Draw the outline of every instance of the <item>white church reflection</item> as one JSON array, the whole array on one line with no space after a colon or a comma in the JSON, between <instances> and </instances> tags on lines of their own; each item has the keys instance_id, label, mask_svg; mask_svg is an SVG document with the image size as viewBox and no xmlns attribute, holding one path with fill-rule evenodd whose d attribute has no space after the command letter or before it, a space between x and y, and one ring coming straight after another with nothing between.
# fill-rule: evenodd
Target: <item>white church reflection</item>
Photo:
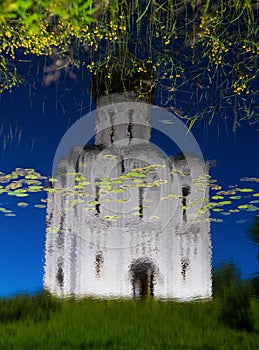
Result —
<instances>
[{"instance_id":1,"label":"white church reflection","mask_svg":"<svg viewBox=\"0 0 259 350\"><path fill-rule=\"evenodd\" d=\"M151 143L150 105L138 102L135 93L116 93L98 98L95 145L83 148L75 146L71 150L69 158L59 160L56 176L57 181L52 183L53 191L48 196L46 250L44 285L50 292L59 296L75 295L79 297L89 295L100 297L137 297L176 298L183 300L211 297L211 247L209 214L208 210L203 211L199 209L200 203L208 201L208 187L205 180L208 175L208 165L196 156L186 156L168 157Z\"/></svg>"}]
</instances>

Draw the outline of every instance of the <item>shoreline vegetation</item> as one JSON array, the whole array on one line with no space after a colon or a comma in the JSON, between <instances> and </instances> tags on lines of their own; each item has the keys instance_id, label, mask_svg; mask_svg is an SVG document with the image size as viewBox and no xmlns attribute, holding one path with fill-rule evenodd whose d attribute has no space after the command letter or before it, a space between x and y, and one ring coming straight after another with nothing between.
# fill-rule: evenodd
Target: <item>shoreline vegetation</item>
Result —
<instances>
[{"instance_id":1,"label":"shoreline vegetation","mask_svg":"<svg viewBox=\"0 0 259 350\"><path fill-rule=\"evenodd\" d=\"M215 1L205 0L148 0L123 1L113 0L26 0L0 0L0 94L14 90L19 86L32 86L35 90L55 84L61 96L79 79L88 79L89 75L99 77L95 90L98 96L99 87L109 96L116 80L124 89L125 78L131 76L133 83L137 79L142 81L141 86L147 86L144 90L137 88L140 95L146 94L149 86L152 91L153 79L146 79L145 75L152 71L158 84L159 91L158 104L169 110L174 110L186 123L190 129L198 121L205 121L208 127L214 118L228 119L234 133L245 122L255 124L258 120L256 101L258 72L258 47L257 43L258 29L258 2L254 0L219 0ZM127 60L131 60L131 68L124 64Z\"/></svg>"},{"instance_id":2,"label":"shoreline vegetation","mask_svg":"<svg viewBox=\"0 0 259 350\"><path fill-rule=\"evenodd\" d=\"M237 349L254 350L259 349L259 300L251 293L246 293L244 285L234 290L229 289L220 296L216 296L210 301L181 302L160 300L148 298L138 300L114 299L108 299L102 300L88 297L78 300L72 298L58 299L46 292L29 295L18 295L11 298L0 298L0 350L23 350L38 349L51 350L55 349L70 350L108 349L143 350L147 349L162 350L170 349L199 350Z\"/></svg>"}]
</instances>

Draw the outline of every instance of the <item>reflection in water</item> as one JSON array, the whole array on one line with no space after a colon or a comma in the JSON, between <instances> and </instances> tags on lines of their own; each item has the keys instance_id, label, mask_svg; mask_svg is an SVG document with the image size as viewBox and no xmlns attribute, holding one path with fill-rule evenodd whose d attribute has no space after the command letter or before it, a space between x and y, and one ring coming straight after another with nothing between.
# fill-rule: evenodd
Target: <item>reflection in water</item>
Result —
<instances>
[{"instance_id":1,"label":"reflection in water","mask_svg":"<svg viewBox=\"0 0 259 350\"><path fill-rule=\"evenodd\" d=\"M119 103L126 95L114 94L113 104L109 104L109 96L100 98L105 106L97 110L95 146L72 147L69 159L61 159L58 165L56 176L52 180L53 188L49 192L47 206L47 216L46 261L44 281L45 287L52 293L62 296L73 294L77 296L92 295L103 297L135 297L178 298L184 300L192 298L211 298L211 253L210 224L208 198L209 183L208 166L200 157L188 154L169 158L151 143L150 105L134 103L135 95L127 95L129 102ZM58 262L62 257L62 275Z\"/></svg>"},{"instance_id":2,"label":"reflection in water","mask_svg":"<svg viewBox=\"0 0 259 350\"><path fill-rule=\"evenodd\" d=\"M141 258L134 261L131 265L130 270L132 277L133 295L135 298L146 297L150 296L153 297L154 295L154 286L155 268L153 262L146 258L145 259Z\"/></svg>"}]
</instances>

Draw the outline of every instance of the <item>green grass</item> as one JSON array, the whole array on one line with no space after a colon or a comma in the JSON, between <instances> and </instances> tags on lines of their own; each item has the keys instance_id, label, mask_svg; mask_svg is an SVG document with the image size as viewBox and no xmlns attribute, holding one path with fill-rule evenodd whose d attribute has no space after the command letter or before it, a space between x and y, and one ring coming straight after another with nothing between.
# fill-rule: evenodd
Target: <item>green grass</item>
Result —
<instances>
[{"instance_id":1,"label":"green grass","mask_svg":"<svg viewBox=\"0 0 259 350\"><path fill-rule=\"evenodd\" d=\"M251 298L251 305L254 318L254 330L250 332L227 328L219 319L222 302L219 298L209 302L193 303L179 303L170 301L144 300L96 300L88 298L80 301L72 300L58 300L45 295L32 297L18 297L8 300L0 299L0 350L68 350L112 349L139 350L164 350L168 349L185 350L240 350L259 349L259 301Z\"/></svg>"}]
</instances>

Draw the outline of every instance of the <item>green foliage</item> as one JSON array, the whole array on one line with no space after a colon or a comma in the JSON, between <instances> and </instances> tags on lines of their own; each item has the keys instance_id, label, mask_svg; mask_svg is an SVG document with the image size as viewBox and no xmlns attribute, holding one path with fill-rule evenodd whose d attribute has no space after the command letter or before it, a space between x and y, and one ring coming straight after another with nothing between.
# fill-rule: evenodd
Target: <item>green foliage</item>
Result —
<instances>
[{"instance_id":1,"label":"green foliage","mask_svg":"<svg viewBox=\"0 0 259 350\"><path fill-rule=\"evenodd\" d=\"M235 288L232 284L223 297L221 314L220 319L223 323L232 328L240 330L253 331L254 327L254 322L251 308L250 303L250 292L247 286L240 284Z\"/></svg>"},{"instance_id":2,"label":"green foliage","mask_svg":"<svg viewBox=\"0 0 259 350\"><path fill-rule=\"evenodd\" d=\"M236 269L235 265L231 262L230 263L222 265L214 271L213 286L213 293L215 297L220 297L222 302L219 316L219 320L225 325L235 329L250 331L253 331L254 327L254 322L250 303L250 299L252 294L252 290L249 284L242 281L240 271Z\"/></svg>"},{"instance_id":3,"label":"green foliage","mask_svg":"<svg viewBox=\"0 0 259 350\"><path fill-rule=\"evenodd\" d=\"M79 0L71 2L70 0L58 0L54 1L48 0L3 0L0 4L0 51L1 55L0 62L0 93L6 90L11 91L13 87L22 82L17 73L16 64L12 63L16 58L17 53L22 50L23 54L46 55L44 56L52 55L55 48L59 48L60 51L69 52L72 41L79 35L79 31L87 32L83 30L87 25L96 20L92 17L98 8L98 2L94 8L91 0Z\"/></svg>"},{"instance_id":4,"label":"green foliage","mask_svg":"<svg viewBox=\"0 0 259 350\"><path fill-rule=\"evenodd\" d=\"M258 214L255 218L254 223L250 226L248 230L248 234L253 243L257 246L258 249L257 254L257 259L259 263L259 218ZM252 278L252 282L254 293L257 298L259 298L259 272L257 272L257 274Z\"/></svg>"},{"instance_id":5,"label":"green foliage","mask_svg":"<svg viewBox=\"0 0 259 350\"><path fill-rule=\"evenodd\" d=\"M252 289L253 294L258 300L259 298L259 275L258 273L251 279Z\"/></svg>"},{"instance_id":6,"label":"green foliage","mask_svg":"<svg viewBox=\"0 0 259 350\"><path fill-rule=\"evenodd\" d=\"M6 321L0 325L0 349L5 350L51 350L55 349L70 350L105 350L109 349L132 350L219 350L237 350L241 349L256 350L259 346L259 340L257 334L252 332L239 331L226 327L216 319L222 302L218 299L207 302L179 303L174 301L142 300L101 300L86 298L79 301L72 299L65 299L60 302L61 307L50 313L49 320L42 319L35 323L33 316L13 322ZM253 300L252 307L256 322L256 329L259 325L259 303Z\"/></svg>"},{"instance_id":7,"label":"green foliage","mask_svg":"<svg viewBox=\"0 0 259 350\"><path fill-rule=\"evenodd\" d=\"M19 295L13 298L9 299L0 299L0 323L4 323L17 321L30 318L29 319L35 322L43 321L49 319L51 313L59 309L60 307L60 302L56 299L52 297L49 293L45 292L43 293L39 293L31 297L27 295Z\"/></svg>"},{"instance_id":8,"label":"green foliage","mask_svg":"<svg viewBox=\"0 0 259 350\"><path fill-rule=\"evenodd\" d=\"M26 26L31 32L31 33L39 31L39 23L47 19L49 15L58 16L61 21L70 20L73 25L78 26L95 21L91 16L97 10L93 7L92 0L79 0L71 2L70 0L54 0L56 1L48 0L2 0L0 7L0 22L4 23L10 20L18 20Z\"/></svg>"},{"instance_id":9,"label":"green foliage","mask_svg":"<svg viewBox=\"0 0 259 350\"><path fill-rule=\"evenodd\" d=\"M257 215L254 222L248 230L248 233L252 241L258 246L259 246L259 216Z\"/></svg>"},{"instance_id":10,"label":"green foliage","mask_svg":"<svg viewBox=\"0 0 259 350\"><path fill-rule=\"evenodd\" d=\"M111 66L117 62L114 58L120 51L127 59L129 46L138 59L148 58L149 68L155 71L160 85L168 94L168 100L161 102L163 106L180 110L182 116L188 115L187 120L190 127L199 119L205 119L209 124L216 115L224 116L227 109L232 108L229 115L233 115L233 127L235 131L241 120L248 120L251 124L259 120L255 106L256 84L255 80L258 76L257 45L258 26L256 20L257 3L253 0L182 1L182 0L173 1L152 0L148 1L88 0L55 0L28 0L24 1L12 0L2 0L0 7L0 21L2 25L0 31L0 50L9 61L15 60L18 52L43 56L51 56L53 61L53 76L45 79L46 85L59 79L61 70L67 71L81 65L100 76L104 67L108 67L105 80L109 88L109 73L115 71ZM6 63L0 70L0 91L11 89L19 80L12 65ZM187 107L178 106L179 95L189 90ZM132 74L139 75L143 81L141 66L132 67ZM193 107L190 111L190 100Z\"/></svg>"},{"instance_id":11,"label":"green foliage","mask_svg":"<svg viewBox=\"0 0 259 350\"><path fill-rule=\"evenodd\" d=\"M222 297L226 294L227 294L232 285L236 289L241 282L241 274L240 270L237 269L233 262L228 262L230 263L223 263L214 269L213 274L213 296L216 297Z\"/></svg>"},{"instance_id":12,"label":"green foliage","mask_svg":"<svg viewBox=\"0 0 259 350\"><path fill-rule=\"evenodd\" d=\"M55 15L59 16L60 21L68 20L72 25L74 28L78 28L79 29L84 25L88 23L90 23L94 21L94 19L90 16L94 14L96 10L97 9L93 8L92 0L79 0L71 2L70 0L59 0L61 1L57 2L57 6L53 8L53 15Z\"/></svg>"}]
</instances>

